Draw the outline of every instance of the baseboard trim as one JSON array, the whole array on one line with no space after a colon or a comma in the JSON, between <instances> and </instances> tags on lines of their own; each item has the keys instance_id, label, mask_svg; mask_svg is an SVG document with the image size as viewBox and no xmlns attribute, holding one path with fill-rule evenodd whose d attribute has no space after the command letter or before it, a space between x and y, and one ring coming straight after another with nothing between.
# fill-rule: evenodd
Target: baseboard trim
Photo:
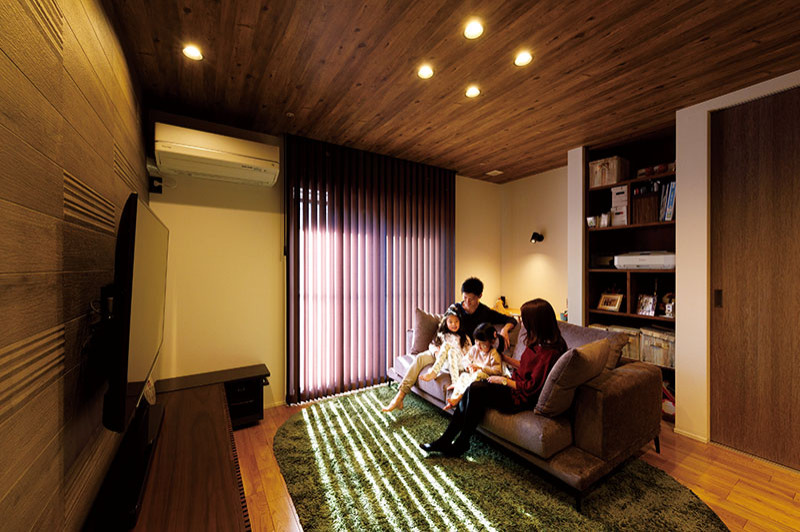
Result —
<instances>
[{"instance_id":1,"label":"baseboard trim","mask_svg":"<svg viewBox=\"0 0 800 532\"><path fill-rule=\"evenodd\" d=\"M706 444L710 442L710 439L706 437L702 437L690 432L684 431L675 427L674 430L675 433Z\"/></svg>"}]
</instances>

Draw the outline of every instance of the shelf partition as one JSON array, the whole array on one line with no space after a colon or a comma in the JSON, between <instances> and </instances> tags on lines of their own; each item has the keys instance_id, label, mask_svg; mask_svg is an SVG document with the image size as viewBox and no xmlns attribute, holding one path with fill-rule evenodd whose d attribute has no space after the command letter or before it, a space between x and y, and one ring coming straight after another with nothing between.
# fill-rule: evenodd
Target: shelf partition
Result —
<instances>
[{"instance_id":1,"label":"shelf partition","mask_svg":"<svg viewBox=\"0 0 800 532\"><path fill-rule=\"evenodd\" d=\"M630 224L614 226L602 227L596 227L588 228L588 231L593 232L599 231L620 230L643 228L649 227L674 226L676 221L672 220L673 221L661 221L644 223L636 224Z\"/></svg>"},{"instance_id":2,"label":"shelf partition","mask_svg":"<svg viewBox=\"0 0 800 532\"><path fill-rule=\"evenodd\" d=\"M590 309L587 311L591 314L599 314L641 319L647 321L661 321L670 323L674 323L675 319L670 317L662 316L655 316L643 315L632 313L609 311L594 309Z\"/></svg>"}]
</instances>

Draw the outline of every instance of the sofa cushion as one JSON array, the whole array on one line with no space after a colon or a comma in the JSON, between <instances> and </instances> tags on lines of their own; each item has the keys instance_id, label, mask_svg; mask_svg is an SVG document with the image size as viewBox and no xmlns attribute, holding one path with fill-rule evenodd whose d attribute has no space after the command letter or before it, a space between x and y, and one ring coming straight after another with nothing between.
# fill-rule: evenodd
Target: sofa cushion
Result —
<instances>
[{"instance_id":1,"label":"sofa cushion","mask_svg":"<svg viewBox=\"0 0 800 532\"><path fill-rule=\"evenodd\" d=\"M559 321L559 328L566 343L568 348L578 347L603 338L609 339L610 349L609 357L606 363L606 368L611 369L617 366L622 352L622 348L627 344L627 340L622 333L612 333L604 330L578 326L567 322ZM519 360L526 347L527 341L527 331L520 323L518 336L513 353L513 358Z\"/></svg>"},{"instance_id":2,"label":"sofa cushion","mask_svg":"<svg viewBox=\"0 0 800 532\"><path fill-rule=\"evenodd\" d=\"M535 409L537 414L552 416L558 415L566 411L572 403L577 387L600 374L604 369L610 347L608 339L604 339L576 348L570 349L560 357L553 367L545 382Z\"/></svg>"},{"instance_id":3,"label":"sofa cushion","mask_svg":"<svg viewBox=\"0 0 800 532\"><path fill-rule=\"evenodd\" d=\"M429 381L425 381L418 379L415 385L421 390L427 393L441 401L444 402L446 397L446 388L451 384L450 375L446 372L442 372L433 380ZM402 378L406 375L411 364L414 362L416 355L406 354L395 358L394 369L397 374ZM427 370L423 368L420 375L426 374ZM429 364L426 368L430 367Z\"/></svg>"},{"instance_id":4,"label":"sofa cushion","mask_svg":"<svg viewBox=\"0 0 800 532\"><path fill-rule=\"evenodd\" d=\"M513 350L511 357L520 361L521 357L527 346L527 332L524 326L520 323L518 327L519 331Z\"/></svg>"},{"instance_id":5,"label":"sofa cushion","mask_svg":"<svg viewBox=\"0 0 800 532\"><path fill-rule=\"evenodd\" d=\"M600 329L579 326L565 322L559 321L559 328L568 348L572 348L579 347L604 338L608 339L610 346L609 356L605 363L605 368L612 369L616 367L621 356L622 349L628 342L627 336L621 333L610 332Z\"/></svg>"},{"instance_id":6,"label":"sofa cushion","mask_svg":"<svg viewBox=\"0 0 800 532\"><path fill-rule=\"evenodd\" d=\"M605 363L606 369L613 369L618 365L622 352L623 347L627 344L628 340L625 334L619 333L613 333L600 329L596 329L574 325L566 322L558 321L559 328L566 343L568 348L578 347L600 339L607 338L610 345L609 356ZM527 346L527 332L524 327L520 324L518 328L520 329L516 343L513 349L512 357L519 361Z\"/></svg>"},{"instance_id":7,"label":"sofa cushion","mask_svg":"<svg viewBox=\"0 0 800 532\"><path fill-rule=\"evenodd\" d=\"M516 445L545 459L550 457L572 444L572 429L567 416L559 416L554 418L537 415L531 410L512 414L505 414L493 409L489 409L482 422L482 426L496 435Z\"/></svg>"},{"instance_id":8,"label":"sofa cushion","mask_svg":"<svg viewBox=\"0 0 800 532\"><path fill-rule=\"evenodd\" d=\"M413 339L410 354L417 354L427 350L429 345L436 335L437 328L443 316L442 314L431 314L418 308L415 310L414 319Z\"/></svg>"}]
</instances>

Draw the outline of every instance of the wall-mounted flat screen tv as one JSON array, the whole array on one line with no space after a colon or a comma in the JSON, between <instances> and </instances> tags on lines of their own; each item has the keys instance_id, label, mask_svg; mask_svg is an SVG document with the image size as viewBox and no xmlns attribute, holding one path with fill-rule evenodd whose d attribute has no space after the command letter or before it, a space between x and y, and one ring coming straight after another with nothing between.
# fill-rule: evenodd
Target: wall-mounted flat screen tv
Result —
<instances>
[{"instance_id":1,"label":"wall-mounted flat screen tv","mask_svg":"<svg viewBox=\"0 0 800 532\"><path fill-rule=\"evenodd\" d=\"M103 424L110 430L124 432L141 399L145 384L153 369L163 341L167 262L169 231L148 206L133 192L124 206L120 220L116 244L114 285L112 291L113 299L107 357L109 364L109 387L104 399Z\"/></svg>"}]
</instances>

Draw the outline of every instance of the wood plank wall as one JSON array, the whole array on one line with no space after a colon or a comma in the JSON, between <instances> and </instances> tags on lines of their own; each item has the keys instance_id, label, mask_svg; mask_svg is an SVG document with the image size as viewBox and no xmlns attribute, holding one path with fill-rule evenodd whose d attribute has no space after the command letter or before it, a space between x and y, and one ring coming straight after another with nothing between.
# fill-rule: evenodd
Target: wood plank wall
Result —
<instances>
[{"instance_id":1,"label":"wood plank wall","mask_svg":"<svg viewBox=\"0 0 800 532\"><path fill-rule=\"evenodd\" d=\"M88 336L90 301L99 298L100 287L112 281L116 227L124 200L132 189L148 198L137 94L118 39L98 0L3 0L0 4L0 512L2 530L73 530L80 527L118 445L119 436L102 428L101 419L104 382L96 360L89 360L81 349Z\"/></svg>"}]
</instances>

